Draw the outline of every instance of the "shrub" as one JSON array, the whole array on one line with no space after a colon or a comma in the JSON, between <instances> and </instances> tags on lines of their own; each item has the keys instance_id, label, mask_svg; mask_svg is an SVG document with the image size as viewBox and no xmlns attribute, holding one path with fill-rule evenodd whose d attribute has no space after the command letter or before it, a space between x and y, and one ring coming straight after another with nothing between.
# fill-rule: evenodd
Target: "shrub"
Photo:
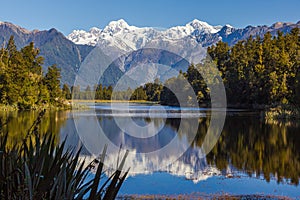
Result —
<instances>
[{"instance_id":1,"label":"shrub","mask_svg":"<svg viewBox=\"0 0 300 200\"><path fill-rule=\"evenodd\" d=\"M12 148L7 148L8 133L3 133L2 128L4 124L0 123L0 199L28 199L32 200L37 199L49 199L53 200L68 199L114 199L118 192L128 173L129 169L124 173L121 172L128 153L127 151L116 171L99 187L100 180L104 173L103 169L107 146L105 146L99 160L97 158L86 166L84 161L80 161L80 150L76 152L71 149L66 149L65 141L58 145L55 144L55 137L50 134L40 136L37 127L46 111L42 111L24 139L23 144ZM98 164L94 178L91 180L87 180L87 176L91 173L91 170Z\"/></svg>"}]
</instances>

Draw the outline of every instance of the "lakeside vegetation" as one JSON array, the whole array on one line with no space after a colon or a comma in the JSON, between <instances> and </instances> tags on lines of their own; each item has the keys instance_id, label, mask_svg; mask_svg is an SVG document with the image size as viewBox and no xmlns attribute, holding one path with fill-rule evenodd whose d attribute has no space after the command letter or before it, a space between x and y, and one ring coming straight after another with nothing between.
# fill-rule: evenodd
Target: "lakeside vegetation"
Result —
<instances>
[{"instance_id":1,"label":"lakeside vegetation","mask_svg":"<svg viewBox=\"0 0 300 200\"><path fill-rule=\"evenodd\" d=\"M119 164L113 174L104 181L102 180L104 171L104 162L106 154L107 146L105 146L101 155L90 163L85 164L85 161L80 159L80 155L81 149L77 151L70 149L65 146L66 139L61 144L57 144L56 137L50 134L46 134L40 131L39 126L45 113L44 109L38 116L19 145L16 140L14 146L8 146L8 138L11 137L8 132L3 132L3 127L7 122L0 123L0 172L1 176L0 183L0 199L51 199L55 200L66 199L88 199L92 200L99 199L114 199L127 175L129 169L122 174L122 170L128 151L124 156ZM92 170L96 173L91 177Z\"/></svg>"},{"instance_id":2,"label":"lakeside vegetation","mask_svg":"<svg viewBox=\"0 0 300 200\"><path fill-rule=\"evenodd\" d=\"M135 103L150 104L156 104L159 102L155 102L144 100L116 100L111 99L109 100L92 100L94 99L87 100L77 99L73 99L72 102L75 103L127 103L127 102L131 103Z\"/></svg>"},{"instance_id":3,"label":"lakeside vegetation","mask_svg":"<svg viewBox=\"0 0 300 200\"><path fill-rule=\"evenodd\" d=\"M184 93L183 89L187 83L184 79L191 85L195 93L199 105L210 107L210 90L199 71L203 72L209 76L213 74L208 69L211 62L208 57L198 64L192 64L186 72L180 72L178 76L169 79L163 84L157 79L152 83L148 83L137 88L129 88L125 91L114 91L112 85L106 87L101 84L93 86L88 86L84 89L77 86L69 86L65 83L60 89L60 70L55 66L50 66L46 74L42 72L43 57L39 56L39 50L31 43L18 51L14 43L12 36L6 46L0 49L0 88L1 110L30 109L53 109L70 107L69 100L96 100L96 102L120 102L124 101L140 102L156 102L165 105L179 105L179 102L173 92ZM288 117L295 118L299 117L300 95L300 38L299 29L295 28L285 35L279 31L276 37L267 32L264 37L250 37L246 40L240 41L231 47L226 43L221 41L207 49L224 82L229 107L241 108L262 109L266 110L265 117L284 118ZM180 100L188 104L190 100L188 96ZM212 79L211 85L218 80Z\"/></svg>"},{"instance_id":4,"label":"lakeside vegetation","mask_svg":"<svg viewBox=\"0 0 300 200\"><path fill-rule=\"evenodd\" d=\"M256 108L267 105L272 108L283 105L289 105L296 107L300 107L300 32L298 28L295 28L285 35L279 31L273 38L270 33L266 33L263 38L257 37L256 38L250 37L246 40L240 41L230 48L226 43L220 41L215 45L208 48L208 53L212 58L220 71L225 85L228 103L229 105L242 106Z\"/></svg>"},{"instance_id":5,"label":"lakeside vegetation","mask_svg":"<svg viewBox=\"0 0 300 200\"><path fill-rule=\"evenodd\" d=\"M212 166L216 166L221 171L225 171L229 168L249 175L249 177L262 177L268 182L275 178L278 183L287 183L295 185L299 185L300 169L300 161L299 152L300 142L299 129L300 125L298 121L291 122L267 123L256 117L242 116L232 116L227 118L223 128L222 133L216 144L211 151L206 156L207 163ZM210 125L210 118L199 118L199 124L196 136L190 130L191 124L187 121L182 122L178 119L167 120L166 124L175 130L182 129L177 133L179 138L189 138L189 140L194 140L191 145L194 148L201 148L203 144L208 129Z\"/></svg>"},{"instance_id":6,"label":"lakeside vegetation","mask_svg":"<svg viewBox=\"0 0 300 200\"><path fill-rule=\"evenodd\" d=\"M100 84L93 87L93 90L89 85L83 92L77 87L71 88L71 93L75 99L86 99L107 100L112 99L121 100L125 99L130 100L155 101L165 105L180 105L174 93L175 92L184 93L184 88L188 88L184 79L191 85L196 95L199 105L204 106L210 106L210 90L199 71L208 76L212 76L209 67L212 64L209 57L211 57L221 76L225 87L229 107L240 108L261 109L266 111L265 115L268 117L279 118L298 118L300 115L299 109L300 105L300 32L298 28L295 28L285 35L281 32L277 32L277 36L272 36L268 31L263 38L250 36L247 40L240 41L231 47L226 43L221 41L216 44L208 48L208 57L204 59L202 63L189 66L187 72L182 72L176 77L170 78L164 84L157 80L152 83L148 83L135 89L128 88L127 91L113 92L113 86L104 87ZM212 78L210 84L217 83L218 80ZM186 97L180 101L188 102L190 97Z\"/></svg>"},{"instance_id":7,"label":"lakeside vegetation","mask_svg":"<svg viewBox=\"0 0 300 200\"><path fill-rule=\"evenodd\" d=\"M113 86L96 85L92 90L90 86L82 90L77 86L70 87L66 84L60 89L60 70L55 66L50 66L45 74L42 70L43 58L39 56L39 50L31 43L20 50L17 50L12 37L8 42L7 46L0 49L0 110L30 110L67 108L68 102L64 99L76 99L72 102L88 102L95 97L97 103L108 102L123 102L127 99L134 103L159 103L167 105L178 105L178 101L171 89L181 91L185 84L182 78L186 78L195 91L199 104L209 106L210 98L209 89L197 70L205 70L210 61L206 60L201 64L191 65L186 72L181 72L178 77L172 78L163 83L157 80L153 83L148 83L135 89L129 88L125 91L113 92ZM275 38L268 34L263 38L250 38L231 47L222 41L208 49L208 53L212 57L220 72L225 85L229 105L233 107L258 108L266 109L264 118L273 119L299 118L300 86L300 46L299 29L295 29L286 35L279 33ZM116 171L117 176L112 179L113 185L105 188L111 188L112 193L104 193L105 189L97 191L100 176L85 184L81 181L100 160L96 160L85 168L78 158L79 152L75 155L70 150L63 154L64 144L56 145L57 139L49 135L41 136L37 129L38 124L45 123L50 127L58 131L60 125L55 124L56 118L52 116L47 116L47 120L33 123L30 131L21 133L16 130L21 123L30 123L34 118L27 119L18 114L18 122L10 124L9 133L13 131L15 135L7 135L8 130L0 124L0 155L1 159L0 168L1 175L0 186L0 198L39 199L43 198L60 199L70 199L82 197L90 191L96 197L115 196L121 185L114 186L122 183L127 174L121 177L120 172ZM298 185L300 168L298 152L299 138L296 134L286 134L288 129L297 129L293 127L281 127L263 124L258 127L254 126L247 127L238 118L234 124L225 126L224 131L219 141L207 158L209 163L216 166L220 169L225 170L231 165L241 170L245 170L250 176L254 174L263 175L268 182L272 176L278 176L278 182L284 182L286 178L293 184ZM205 120L199 128L199 133L193 144L200 147L203 141L202 134L209 124L209 120ZM176 129L176 120L172 119L168 121ZM21 138L21 143L17 145L16 135ZM188 130L189 124L183 124L184 130ZM265 134L260 133L262 127L267 130ZM102 168L98 167L98 175L102 174ZM185 102L189 101L187 96Z\"/></svg>"},{"instance_id":8,"label":"lakeside vegetation","mask_svg":"<svg viewBox=\"0 0 300 200\"><path fill-rule=\"evenodd\" d=\"M42 109L57 109L66 107L65 101L60 86L60 79L61 77L59 68L54 65L48 67L48 71L44 74L42 70L42 66L44 59L43 57L39 56L39 51L32 42L18 51L13 36L11 36L6 46L0 49L0 100L1 104L0 106L1 110L11 110Z\"/></svg>"}]
</instances>

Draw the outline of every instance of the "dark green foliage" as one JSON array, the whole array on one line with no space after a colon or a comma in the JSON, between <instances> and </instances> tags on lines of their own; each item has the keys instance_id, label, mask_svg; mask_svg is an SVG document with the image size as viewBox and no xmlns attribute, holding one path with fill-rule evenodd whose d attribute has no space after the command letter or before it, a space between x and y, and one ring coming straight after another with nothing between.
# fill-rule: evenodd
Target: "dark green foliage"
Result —
<instances>
[{"instance_id":1,"label":"dark green foliage","mask_svg":"<svg viewBox=\"0 0 300 200\"><path fill-rule=\"evenodd\" d=\"M300 57L300 40L299 29L295 28L289 33L285 35L279 31L275 38L269 33L265 34L264 39L258 38L254 39L251 37L244 41L240 41L230 48L224 43L220 42L216 45L208 48L208 53L216 63L221 73L226 89L228 103L232 105L243 105L248 107L258 105L270 105L294 103L299 104L299 79Z\"/></svg>"},{"instance_id":2,"label":"dark green foliage","mask_svg":"<svg viewBox=\"0 0 300 200\"><path fill-rule=\"evenodd\" d=\"M300 92L300 33L298 28L294 28L291 32L284 35L279 31L275 38L268 32L263 39L250 37L246 40L237 42L234 46L230 47L225 43L221 41L207 49L209 54L213 60L221 74L225 86L228 104L231 106L242 107L240 106L253 107L268 105L275 106L279 104L295 104L299 106ZM183 75L188 81L197 96L197 99L200 104L209 105L210 99L209 92L207 85L202 76L203 73L206 77L213 75L209 72L211 63L205 58L202 64L191 65ZM171 105L178 105L177 100L173 92L178 90L178 88L184 88L184 83L178 84L182 81L179 76L176 78L172 78L166 81L165 86L161 91L160 98L160 103ZM214 79L208 79L213 81L208 84L214 84Z\"/></svg>"},{"instance_id":3,"label":"dark green foliage","mask_svg":"<svg viewBox=\"0 0 300 200\"><path fill-rule=\"evenodd\" d=\"M48 72L44 78L44 76L42 71L43 57L39 56L39 49L35 48L33 42L19 50L17 50L13 36L9 40L7 46L0 49L0 96L1 104L14 106L20 109L30 109L57 101L60 96L60 71L54 66L50 67Z\"/></svg>"},{"instance_id":4,"label":"dark green foliage","mask_svg":"<svg viewBox=\"0 0 300 200\"><path fill-rule=\"evenodd\" d=\"M60 75L60 69L58 68L54 65L55 66L50 66L48 69L48 71L45 76L43 80L44 85L46 85L49 91L50 95L50 102L52 102L52 103L57 101L60 96L61 98L60 80L61 76Z\"/></svg>"},{"instance_id":5,"label":"dark green foliage","mask_svg":"<svg viewBox=\"0 0 300 200\"><path fill-rule=\"evenodd\" d=\"M295 28L285 35L280 32L274 38L269 32L263 38L257 37L256 38L250 37L246 40L237 42L234 46L230 47L225 43L221 41L214 46L208 47L208 53L214 61L212 64L208 58L204 59L202 63L195 65L191 65L186 72L180 73L178 77L171 78L166 81L163 86L159 82L149 83L134 89L129 88L127 91L114 91L113 99L158 101L163 104L170 105L179 105L178 98L183 102L187 103L191 100L184 97L176 97L175 95L185 94L185 90L192 87L200 105L210 106L210 92L206 84L214 85L218 80L214 79L213 74L220 73L225 86L227 97L227 101L230 106L243 107L252 107L269 105L274 106L281 104L299 104L300 94L300 42L299 29ZM110 86L104 88L101 84L95 87L95 99L111 100L113 88ZM88 96L89 91L75 91L73 96L76 98L84 98ZM214 71L213 64L217 65L219 72ZM201 76L205 76L206 80Z\"/></svg>"},{"instance_id":6,"label":"dark green foliage","mask_svg":"<svg viewBox=\"0 0 300 200\"><path fill-rule=\"evenodd\" d=\"M144 89L146 93L147 97L147 100L150 101L159 102L160 100L161 92L163 88L162 84L160 83L158 79L157 79L153 82L155 83L148 83L144 85Z\"/></svg>"},{"instance_id":7,"label":"dark green foliage","mask_svg":"<svg viewBox=\"0 0 300 200\"><path fill-rule=\"evenodd\" d=\"M130 98L130 100L147 100L147 95L145 91L143 86L138 87L137 89L135 89Z\"/></svg>"},{"instance_id":8,"label":"dark green foliage","mask_svg":"<svg viewBox=\"0 0 300 200\"><path fill-rule=\"evenodd\" d=\"M180 104L176 96L169 88L164 86L161 92L160 101L161 104L164 105L179 106Z\"/></svg>"},{"instance_id":9,"label":"dark green foliage","mask_svg":"<svg viewBox=\"0 0 300 200\"><path fill-rule=\"evenodd\" d=\"M69 86L66 84L64 84L62 90L62 94L65 99L70 100L72 96L71 93Z\"/></svg>"},{"instance_id":10,"label":"dark green foliage","mask_svg":"<svg viewBox=\"0 0 300 200\"><path fill-rule=\"evenodd\" d=\"M157 79L155 83L148 83L143 86L140 86L134 90L130 88L124 91L113 91L113 87L111 86L106 87L105 85L103 88L102 84L96 85L92 91L91 86L87 86L85 90L81 91L79 86L74 86L71 88L72 92L73 99L100 100L112 100L110 99L117 100L143 100L159 102L160 100L161 92L163 88L161 84ZM65 85L63 88L63 93L65 93L64 90L68 91Z\"/></svg>"},{"instance_id":11,"label":"dark green foliage","mask_svg":"<svg viewBox=\"0 0 300 200\"><path fill-rule=\"evenodd\" d=\"M267 181L274 180L274 174L277 175L275 180L279 183L299 185L300 169L300 161L299 150L300 146L299 125L291 125L290 121L286 123L282 122L263 123L258 117L246 117L245 119L241 119L241 117L229 117L228 122L226 122L221 135L217 143L212 150L207 156L207 162L212 165L216 166L220 170L226 170L230 166L234 166L235 169L245 172L252 177L254 173L257 176L263 176ZM197 146L201 147L203 141L199 141ZM203 139L206 134L201 134Z\"/></svg>"},{"instance_id":12,"label":"dark green foliage","mask_svg":"<svg viewBox=\"0 0 300 200\"><path fill-rule=\"evenodd\" d=\"M6 146L9 135L2 132L2 123L0 126L0 199L58 199L81 199L86 198L91 200L98 199L114 199L127 175L128 171L122 174L122 170L128 152L126 153L116 171L101 185L100 189L98 189L99 184L104 172L103 165L106 153L107 145L104 149L99 160L95 160L86 166L84 161L79 161L80 150L76 152L69 149L66 150L65 142L59 145L55 145L55 137L49 134L41 137L37 128L45 112L43 111L29 130L27 136L25 137L22 145L9 148ZM86 178L98 163L97 171L94 178L89 181Z\"/></svg>"},{"instance_id":13,"label":"dark green foliage","mask_svg":"<svg viewBox=\"0 0 300 200\"><path fill-rule=\"evenodd\" d=\"M102 84L100 84L96 86L95 95L95 99L103 99L103 88Z\"/></svg>"}]
</instances>

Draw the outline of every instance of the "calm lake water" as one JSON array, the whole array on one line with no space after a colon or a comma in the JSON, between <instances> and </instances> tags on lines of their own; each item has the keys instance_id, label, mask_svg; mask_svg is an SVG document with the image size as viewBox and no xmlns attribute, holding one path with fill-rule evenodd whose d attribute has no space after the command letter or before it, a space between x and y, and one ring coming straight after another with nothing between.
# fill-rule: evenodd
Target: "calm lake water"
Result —
<instances>
[{"instance_id":1,"label":"calm lake water","mask_svg":"<svg viewBox=\"0 0 300 200\"><path fill-rule=\"evenodd\" d=\"M265 121L261 119L259 113L237 110L228 111L223 130L214 147L206 156L201 148L210 123L210 109L203 109L179 108L154 105L130 104L129 109L123 104L98 104L90 106L94 109L88 111L62 112L48 112L42 121L41 126L41 132L51 132L58 136L58 142L63 140L67 135L67 144L76 148L83 146L82 156L88 159L92 159L101 152L105 144L108 144L108 153L105 164L109 167L115 167L117 162L120 147L130 150L129 156L126 160L125 169L131 167L130 174L121 189L120 194L165 194L169 195L198 193L203 194L215 193L281 195L300 199L300 189L299 185L300 173L300 123L296 121L281 122L275 121ZM1 120L7 121L7 127L11 137L10 144L13 145L15 141L20 141L38 114L31 112L0 113Z\"/></svg>"}]
</instances>

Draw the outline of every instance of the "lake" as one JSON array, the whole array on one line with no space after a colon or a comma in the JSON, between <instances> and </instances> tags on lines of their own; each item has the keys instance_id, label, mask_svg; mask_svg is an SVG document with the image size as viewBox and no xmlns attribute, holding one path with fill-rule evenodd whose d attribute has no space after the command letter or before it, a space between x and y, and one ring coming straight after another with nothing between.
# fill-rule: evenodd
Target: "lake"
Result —
<instances>
[{"instance_id":1,"label":"lake","mask_svg":"<svg viewBox=\"0 0 300 200\"><path fill-rule=\"evenodd\" d=\"M166 195L223 193L236 194L256 194L288 196L294 198L300 198L299 180L300 176L300 123L296 121L281 122L277 121L265 121L260 117L260 113L243 110L228 110L223 128L217 138L216 143L212 142L212 149L207 153L203 147L211 122L211 109L182 108L145 104L105 104L88 105L93 109L86 111L73 111L47 112L41 124L41 132L50 132L57 135L57 143L67 137L67 145L76 148L83 146L82 156L91 159L100 154L105 144L108 144L108 154L105 163L107 167L116 167L118 157L122 157L124 149L129 149L129 154L126 160L125 169L130 168L130 173L120 191L120 195L133 194L162 194ZM1 121L7 121L7 129L11 135L10 144L14 145L14 141L20 141L37 116L36 112L11 112L0 114Z\"/></svg>"}]
</instances>

